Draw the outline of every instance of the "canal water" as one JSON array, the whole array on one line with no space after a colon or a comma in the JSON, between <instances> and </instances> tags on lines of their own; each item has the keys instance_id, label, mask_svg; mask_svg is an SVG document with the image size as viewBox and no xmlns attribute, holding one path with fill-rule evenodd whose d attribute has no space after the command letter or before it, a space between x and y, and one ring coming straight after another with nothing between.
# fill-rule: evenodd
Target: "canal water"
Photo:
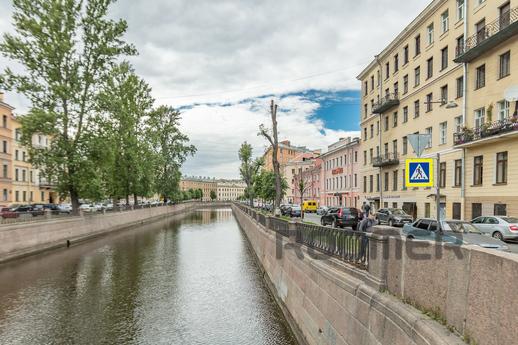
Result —
<instances>
[{"instance_id":1,"label":"canal water","mask_svg":"<svg viewBox=\"0 0 518 345\"><path fill-rule=\"evenodd\" d=\"M158 222L138 229L126 231L77 246L33 257L0 267L0 344L185 344L238 345L259 344L295 344L282 313L269 293L250 249L229 208L196 211L177 219Z\"/></svg>"}]
</instances>

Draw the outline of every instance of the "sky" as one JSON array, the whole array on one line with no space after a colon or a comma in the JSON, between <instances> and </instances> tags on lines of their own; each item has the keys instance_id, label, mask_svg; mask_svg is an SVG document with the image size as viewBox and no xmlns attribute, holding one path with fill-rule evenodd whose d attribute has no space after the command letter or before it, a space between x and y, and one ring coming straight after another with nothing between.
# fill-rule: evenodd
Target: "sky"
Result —
<instances>
[{"instance_id":1,"label":"sky","mask_svg":"<svg viewBox=\"0 0 518 345\"><path fill-rule=\"evenodd\" d=\"M431 0L285 0L281 1L265 0L120 0L112 6L110 16L127 20L128 30L125 39L137 47L139 55L129 59L138 74L151 85L157 105L165 104L174 106L182 110L181 127L199 151L194 157L190 157L182 169L184 175L237 178L239 162L237 152L242 142L247 141L253 145L255 155L262 155L267 145L266 141L257 135L259 124L269 125L269 103L273 98L279 106L279 140L289 139L295 145L326 151L327 146L343 137L359 136L360 84L355 78L372 60L374 55L378 53L424 9ZM11 31L10 17L12 12L11 0L0 0L0 33ZM31 106L21 95L6 93L6 101L22 113ZM0 56L0 69L13 64Z\"/></svg>"}]
</instances>

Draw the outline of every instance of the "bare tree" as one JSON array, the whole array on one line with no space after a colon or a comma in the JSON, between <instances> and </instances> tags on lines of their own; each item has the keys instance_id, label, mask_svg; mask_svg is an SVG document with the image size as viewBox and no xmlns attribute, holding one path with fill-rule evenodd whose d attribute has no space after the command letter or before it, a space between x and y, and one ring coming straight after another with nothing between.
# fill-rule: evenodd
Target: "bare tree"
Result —
<instances>
[{"instance_id":1,"label":"bare tree","mask_svg":"<svg viewBox=\"0 0 518 345\"><path fill-rule=\"evenodd\" d=\"M274 203L274 211L276 215L278 214L282 196L282 190L280 169L280 165L278 159L278 142L277 119L277 111L278 107L272 99L270 107L270 110L272 122L272 127L271 131L264 126L264 124L260 124L260 130L259 134L268 140L271 145L272 149L272 163L275 176L275 185L276 195Z\"/></svg>"},{"instance_id":2,"label":"bare tree","mask_svg":"<svg viewBox=\"0 0 518 345\"><path fill-rule=\"evenodd\" d=\"M301 217L303 220L304 216L304 211L303 206L304 200L304 196L308 190L310 190L312 187L311 179L311 175L308 174L304 172L302 172L295 176L295 178L297 189L300 195L301 213Z\"/></svg>"}]
</instances>

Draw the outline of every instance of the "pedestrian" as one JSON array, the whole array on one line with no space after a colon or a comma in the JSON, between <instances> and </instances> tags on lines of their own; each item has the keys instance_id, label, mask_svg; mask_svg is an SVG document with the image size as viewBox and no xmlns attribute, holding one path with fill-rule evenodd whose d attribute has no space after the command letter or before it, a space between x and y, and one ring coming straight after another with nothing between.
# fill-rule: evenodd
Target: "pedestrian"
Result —
<instances>
[{"instance_id":1,"label":"pedestrian","mask_svg":"<svg viewBox=\"0 0 518 345\"><path fill-rule=\"evenodd\" d=\"M364 219L368 218L370 216L370 212L371 208L369 204L366 203L368 202L364 202L363 205L362 209L364 214Z\"/></svg>"},{"instance_id":2,"label":"pedestrian","mask_svg":"<svg viewBox=\"0 0 518 345\"><path fill-rule=\"evenodd\" d=\"M376 220L371 216L367 216L369 217L364 217L364 218L360 223L358 227L358 230L362 232L371 232L370 229L374 226L378 224Z\"/></svg>"}]
</instances>

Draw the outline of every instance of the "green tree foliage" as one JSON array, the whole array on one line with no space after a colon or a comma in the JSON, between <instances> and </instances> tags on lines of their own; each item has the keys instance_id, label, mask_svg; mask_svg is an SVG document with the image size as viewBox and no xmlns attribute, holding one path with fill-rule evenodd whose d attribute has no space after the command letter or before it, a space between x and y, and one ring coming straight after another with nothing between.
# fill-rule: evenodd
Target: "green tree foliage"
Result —
<instances>
[{"instance_id":1,"label":"green tree foliage","mask_svg":"<svg viewBox=\"0 0 518 345\"><path fill-rule=\"evenodd\" d=\"M254 180L263 164L263 160L260 158L253 159L252 157L253 151L252 146L245 141L241 146L238 153L241 162L240 169L240 174L247 186L245 190L245 195L247 195L251 206L253 206L254 192Z\"/></svg>"},{"instance_id":2,"label":"green tree foliage","mask_svg":"<svg viewBox=\"0 0 518 345\"><path fill-rule=\"evenodd\" d=\"M47 177L58 183L59 191L70 195L74 210L78 209L78 200L80 195L95 197L102 195L103 178L102 167L99 163L104 161L105 155L104 146L97 139L97 100L99 93L115 63L122 55L135 55L136 49L121 39L127 28L126 21L108 19L107 12L114 0L13 0L14 11L13 22L16 33L4 35L0 47L0 52L6 57L20 64L23 68L16 72L8 68L0 75L0 87L22 93L31 101L32 106L29 112L22 120L22 143L28 147L32 163ZM31 145L33 134L43 134L51 137L50 147L44 148Z\"/></svg>"},{"instance_id":3,"label":"green tree foliage","mask_svg":"<svg viewBox=\"0 0 518 345\"><path fill-rule=\"evenodd\" d=\"M180 112L171 107L165 106L160 106L149 114L146 128L146 135L150 143L154 158L154 167L156 192L162 195L166 199L178 192L179 184L181 177L180 168L189 155L195 155L196 149L193 145L189 145L189 138L184 134L180 132L179 123L181 116Z\"/></svg>"},{"instance_id":4,"label":"green tree foliage","mask_svg":"<svg viewBox=\"0 0 518 345\"><path fill-rule=\"evenodd\" d=\"M254 181L254 192L257 196L265 201L272 202L276 199L276 177L275 173L270 171L262 170L256 177ZM285 178L281 178L281 197L285 197L284 196L287 190L288 186L287 182Z\"/></svg>"},{"instance_id":5,"label":"green tree foliage","mask_svg":"<svg viewBox=\"0 0 518 345\"><path fill-rule=\"evenodd\" d=\"M216 192L213 190L211 190L210 193L210 197L212 201L216 200L217 196Z\"/></svg>"},{"instance_id":6,"label":"green tree foliage","mask_svg":"<svg viewBox=\"0 0 518 345\"><path fill-rule=\"evenodd\" d=\"M109 154L109 164L105 164L107 170L105 174L107 194L117 199L125 197L128 204L129 196L133 195L136 203L137 196L150 196L153 191L153 178L154 170L151 168L154 156L147 135L142 129L146 124L146 118L152 107L153 103L150 87L135 74L129 63L125 62L113 69L108 77L108 81L99 96L99 107L105 116L100 117L100 128L106 144L106 149Z\"/></svg>"}]
</instances>

